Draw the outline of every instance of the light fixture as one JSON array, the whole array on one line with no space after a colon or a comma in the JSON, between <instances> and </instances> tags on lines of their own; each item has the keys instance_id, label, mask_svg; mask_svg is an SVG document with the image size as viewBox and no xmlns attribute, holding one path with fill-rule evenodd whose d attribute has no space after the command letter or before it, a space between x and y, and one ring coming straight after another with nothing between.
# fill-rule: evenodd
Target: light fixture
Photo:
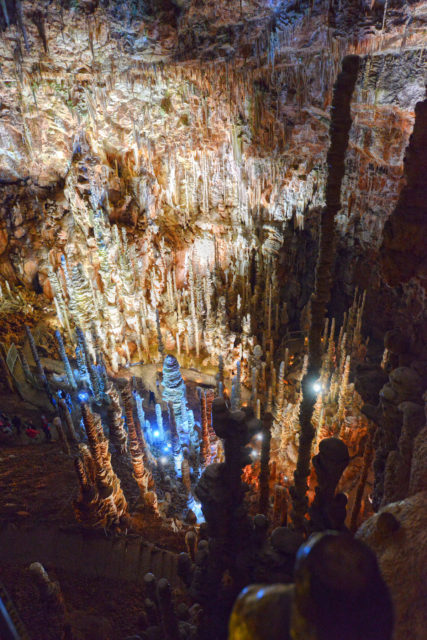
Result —
<instances>
[{"instance_id":1,"label":"light fixture","mask_svg":"<svg viewBox=\"0 0 427 640\"><path fill-rule=\"evenodd\" d=\"M318 381L316 381L313 385L313 390L315 393L319 393L322 389L322 386L320 382Z\"/></svg>"}]
</instances>

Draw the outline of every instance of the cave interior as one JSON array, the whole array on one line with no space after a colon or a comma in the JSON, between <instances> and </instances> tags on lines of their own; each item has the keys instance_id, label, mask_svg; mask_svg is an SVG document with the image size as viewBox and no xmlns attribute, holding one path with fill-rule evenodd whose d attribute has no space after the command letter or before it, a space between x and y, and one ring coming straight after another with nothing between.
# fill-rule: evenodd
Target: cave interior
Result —
<instances>
[{"instance_id":1,"label":"cave interior","mask_svg":"<svg viewBox=\"0 0 427 640\"><path fill-rule=\"evenodd\" d=\"M427 430L425 405L427 398L426 228L427 212L427 2L415 0L0 0L0 639L13 640L423 640L427 623Z\"/></svg>"}]
</instances>

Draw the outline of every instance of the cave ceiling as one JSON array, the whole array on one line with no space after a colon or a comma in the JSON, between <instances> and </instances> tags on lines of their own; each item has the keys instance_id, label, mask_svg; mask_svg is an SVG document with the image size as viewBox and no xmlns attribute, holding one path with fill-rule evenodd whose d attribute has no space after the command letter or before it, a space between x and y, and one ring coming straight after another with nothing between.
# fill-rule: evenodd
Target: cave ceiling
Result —
<instances>
[{"instance_id":1,"label":"cave ceiling","mask_svg":"<svg viewBox=\"0 0 427 640\"><path fill-rule=\"evenodd\" d=\"M415 105L425 97L427 5L421 2L242 2L182 0L160 2L75 0L58 2L1 0L0 11L0 275L30 286L36 273L49 290L44 264L48 258L55 267L62 252L81 259L76 243L80 235L90 245L91 209L104 208L112 221L126 227L138 243L144 235L161 238L177 252L199 239L201 253L208 236L225 237L239 223L239 235L258 220L280 229L288 220L299 229L310 223L311 215L323 206L332 86L344 54L357 53L362 59L352 103L352 124L338 225L342 236L372 252L380 247L383 225L394 210L403 184L403 158L414 124Z\"/></svg>"}]
</instances>

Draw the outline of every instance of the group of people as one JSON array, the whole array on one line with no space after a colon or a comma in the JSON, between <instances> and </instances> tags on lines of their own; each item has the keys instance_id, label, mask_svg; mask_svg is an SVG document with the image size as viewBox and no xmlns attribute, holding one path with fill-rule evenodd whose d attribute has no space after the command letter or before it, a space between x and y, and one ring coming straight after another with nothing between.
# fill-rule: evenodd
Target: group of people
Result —
<instances>
[{"instance_id":1,"label":"group of people","mask_svg":"<svg viewBox=\"0 0 427 640\"><path fill-rule=\"evenodd\" d=\"M22 420L17 414L11 417L1 411L0 416L0 432L6 436L11 436L16 435L19 439L23 433L30 439L35 440L38 436L40 431L43 432L46 442L50 442L52 439L49 422L45 415L41 415L39 428L36 427L31 419Z\"/></svg>"}]
</instances>

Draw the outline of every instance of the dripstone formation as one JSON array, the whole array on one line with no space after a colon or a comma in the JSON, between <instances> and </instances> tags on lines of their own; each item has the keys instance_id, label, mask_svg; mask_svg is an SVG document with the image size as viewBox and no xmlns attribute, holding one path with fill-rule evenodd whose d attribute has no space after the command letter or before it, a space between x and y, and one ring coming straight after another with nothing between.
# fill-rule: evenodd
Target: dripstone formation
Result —
<instances>
[{"instance_id":1,"label":"dripstone formation","mask_svg":"<svg viewBox=\"0 0 427 640\"><path fill-rule=\"evenodd\" d=\"M0 622L24 640L138 640L259 640L270 638L375 640L425 640L425 597L427 332L425 254L427 143L426 116L427 13L424 2L228 0L0 0L0 565Z\"/></svg>"}]
</instances>

